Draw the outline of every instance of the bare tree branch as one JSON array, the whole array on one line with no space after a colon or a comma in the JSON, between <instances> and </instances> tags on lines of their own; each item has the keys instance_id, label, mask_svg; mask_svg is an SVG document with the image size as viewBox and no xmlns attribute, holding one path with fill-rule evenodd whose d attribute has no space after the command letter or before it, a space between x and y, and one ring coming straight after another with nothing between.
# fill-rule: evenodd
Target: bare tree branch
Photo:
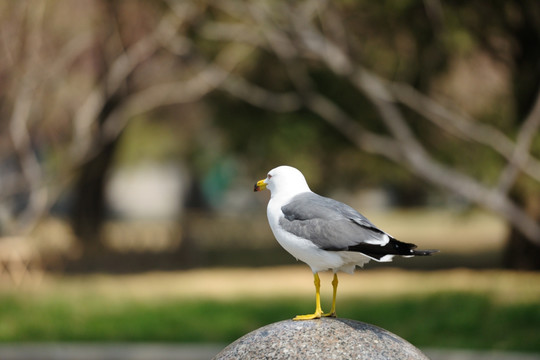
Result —
<instances>
[{"instance_id":1,"label":"bare tree branch","mask_svg":"<svg viewBox=\"0 0 540 360\"><path fill-rule=\"evenodd\" d=\"M354 119L344 112L342 109L329 99L317 93L313 93L304 97L305 101L305 106L333 126L343 135L359 148L369 153L375 153L386 157L395 161L400 161L402 155L399 147L394 140L386 136L376 134L365 129Z\"/></svg>"},{"instance_id":2,"label":"bare tree branch","mask_svg":"<svg viewBox=\"0 0 540 360\"><path fill-rule=\"evenodd\" d=\"M160 48L162 42L167 41L168 38L175 36L176 32L171 32L171 27L175 28L178 24L178 18L173 14L169 14L164 16L154 31L143 37L128 49L120 54L111 65L110 69L107 73L105 81L98 83L89 94L84 102L77 112L74 117L74 139L71 151L74 163L81 163L87 157L90 152L95 152L93 146L99 131L95 123L99 113L103 107L107 98L107 94L114 94L138 65L147 59L156 51Z\"/></svg>"},{"instance_id":3,"label":"bare tree branch","mask_svg":"<svg viewBox=\"0 0 540 360\"><path fill-rule=\"evenodd\" d=\"M535 104L522 125L517 136L513 152L506 167L502 172L500 176L497 188L501 192L507 193L515 182L520 172L523 171L532 176L530 168L534 168L537 172L538 177L534 176L537 181L540 181L540 162L533 160L529 152L534 138L538 133L540 125L540 91L536 98Z\"/></svg>"},{"instance_id":4,"label":"bare tree branch","mask_svg":"<svg viewBox=\"0 0 540 360\"><path fill-rule=\"evenodd\" d=\"M204 96L221 86L227 79L236 66L247 56L251 50L244 48L239 48L236 44L232 44L222 50L216 57L213 64L200 64L201 70L194 76L184 81L180 81L169 83L164 83L152 86L131 95L125 100L123 105L109 116L103 128L102 139L109 140L116 137L133 117L150 111L162 106L192 102L200 99ZM188 42L187 38L183 41Z\"/></svg>"},{"instance_id":5,"label":"bare tree branch","mask_svg":"<svg viewBox=\"0 0 540 360\"><path fill-rule=\"evenodd\" d=\"M41 185L43 175L41 167L32 146L32 142L28 128L32 105L40 79L40 75L36 70L35 65L41 44L41 27L44 15L45 5L41 4L35 8L27 7L27 15L29 19L29 40L25 51L27 58L23 65L22 72L23 73L15 100L9 126L11 142L19 160L24 181L28 184L29 194L28 205L18 217L16 228L8 231L16 232L31 228L37 215L42 215L47 201L47 191Z\"/></svg>"},{"instance_id":6,"label":"bare tree branch","mask_svg":"<svg viewBox=\"0 0 540 360\"><path fill-rule=\"evenodd\" d=\"M232 95L250 104L258 107L276 112L291 112L300 108L302 104L301 100L296 93L275 93L250 83L241 77L235 76L230 76L220 87Z\"/></svg>"},{"instance_id":7,"label":"bare tree branch","mask_svg":"<svg viewBox=\"0 0 540 360\"><path fill-rule=\"evenodd\" d=\"M419 92L407 84L399 83L390 83L389 86L396 99L446 131L466 140L471 140L490 147L511 162L514 156L514 152L517 146L506 134L491 126L478 122L452 111ZM518 163L514 162L518 169L522 171L536 180L540 182L540 161L531 156L528 151L522 153L523 158ZM501 190L512 185L508 182L506 186L501 186ZM531 131L526 134L534 136L535 132Z\"/></svg>"},{"instance_id":8,"label":"bare tree branch","mask_svg":"<svg viewBox=\"0 0 540 360\"><path fill-rule=\"evenodd\" d=\"M103 128L102 137L103 141L109 141L119 135L133 117L150 111L160 107L169 105L193 102L200 99L205 95L216 89L225 79L229 73L217 68L210 67L204 69L192 78L185 81L181 81L155 85L129 96L121 107L109 116Z\"/></svg>"},{"instance_id":9,"label":"bare tree branch","mask_svg":"<svg viewBox=\"0 0 540 360\"><path fill-rule=\"evenodd\" d=\"M489 187L464 174L452 169L437 162L430 156L413 137L405 120L401 115L394 101L388 101L385 94L384 98L375 99L381 88L371 91L370 84L364 84L360 77L360 86L371 96L383 119L397 140L401 143L405 158L410 168L417 174L428 180L432 183L447 189L454 193L462 196L466 199L493 211L502 216L523 232L531 241L540 244L540 225L501 191ZM371 75L369 81L375 81L377 86L384 86L382 81Z\"/></svg>"}]
</instances>

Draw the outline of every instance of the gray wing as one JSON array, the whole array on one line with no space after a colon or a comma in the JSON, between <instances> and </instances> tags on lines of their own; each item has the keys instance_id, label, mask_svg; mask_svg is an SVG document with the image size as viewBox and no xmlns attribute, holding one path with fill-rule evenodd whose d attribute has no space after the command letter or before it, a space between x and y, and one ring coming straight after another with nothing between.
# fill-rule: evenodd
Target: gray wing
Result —
<instances>
[{"instance_id":1,"label":"gray wing","mask_svg":"<svg viewBox=\"0 0 540 360\"><path fill-rule=\"evenodd\" d=\"M346 250L353 246L361 244L385 245L392 237L379 229L366 218L350 206L329 198L323 197L314 193L303 193L296 196L286 205L281 208L284 215L279 224L288 232L311 241L316 244L319 248L327 250Z\"/></svg>"}]
</instances>

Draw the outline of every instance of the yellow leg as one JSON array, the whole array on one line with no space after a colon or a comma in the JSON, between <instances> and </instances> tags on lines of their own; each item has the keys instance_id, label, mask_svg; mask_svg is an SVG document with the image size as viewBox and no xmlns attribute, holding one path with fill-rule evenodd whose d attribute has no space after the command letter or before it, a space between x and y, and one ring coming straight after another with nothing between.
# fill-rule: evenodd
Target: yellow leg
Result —
<instances>
[{"instance_id":1,"label":"yellow leg","mask_svg":"<svg viewBox=\"0 0 540 360\"><path fill-rule=\"evenodd\" d=\"M322 316L327 317L336 317L336 301L338 282L338 278L336 273L334 273L333 281L332 282L333 290L333 294L332 307L330 312L328 313L323 314Z\"/></svg>"},{"instance_id":2,"label":"yellow leg","mask_svg":"<svg viewBox=\"0 0 540 360\"><path fill-rule=\"evenodd\" d=\"M293 320L308 320L321 318L323 312L322 311L320 301L320 279L318 275L318 273L314 273L314 281L316 293L316 308L314 313L312 314L304 315L300 315L296 316Z\"/></svg>"}]
</instances>

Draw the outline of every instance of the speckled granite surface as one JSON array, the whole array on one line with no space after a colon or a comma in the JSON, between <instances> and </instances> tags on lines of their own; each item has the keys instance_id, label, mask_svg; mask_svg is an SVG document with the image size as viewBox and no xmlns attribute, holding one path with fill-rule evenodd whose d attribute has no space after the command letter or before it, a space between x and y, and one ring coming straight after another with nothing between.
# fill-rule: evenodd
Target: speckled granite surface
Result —
<instances>
[{"instance_id":1,"label":"speckled granite surface","mask_svg":"<svg viewBox=\"0 0 540 360\"><path fill-rule=\"evenodd\" d=\"M214 358L219 360L230 359L350 359L383 360L428 359L422 352L406 341L394 334L373 325L347 319L322 318L317 320L301 321L286 320L268 325L258 329L240 338L228 346Z\"/></svg>"}]
</instances>

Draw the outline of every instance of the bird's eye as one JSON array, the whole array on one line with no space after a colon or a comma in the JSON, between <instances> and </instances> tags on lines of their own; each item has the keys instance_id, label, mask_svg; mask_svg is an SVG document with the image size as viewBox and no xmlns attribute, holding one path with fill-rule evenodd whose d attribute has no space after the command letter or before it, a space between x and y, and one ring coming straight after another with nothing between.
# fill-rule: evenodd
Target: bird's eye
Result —
<instances>
[{"instance_id":1,"label":"bird's eye","mask_svg":"<svg viewBox=\"0 0 540 360\"><path fill-rule=\"evenodd\" d=\"M268 174L267 177L268 179L272 178L272 175Z\"/></svg>"}]
</instances>

